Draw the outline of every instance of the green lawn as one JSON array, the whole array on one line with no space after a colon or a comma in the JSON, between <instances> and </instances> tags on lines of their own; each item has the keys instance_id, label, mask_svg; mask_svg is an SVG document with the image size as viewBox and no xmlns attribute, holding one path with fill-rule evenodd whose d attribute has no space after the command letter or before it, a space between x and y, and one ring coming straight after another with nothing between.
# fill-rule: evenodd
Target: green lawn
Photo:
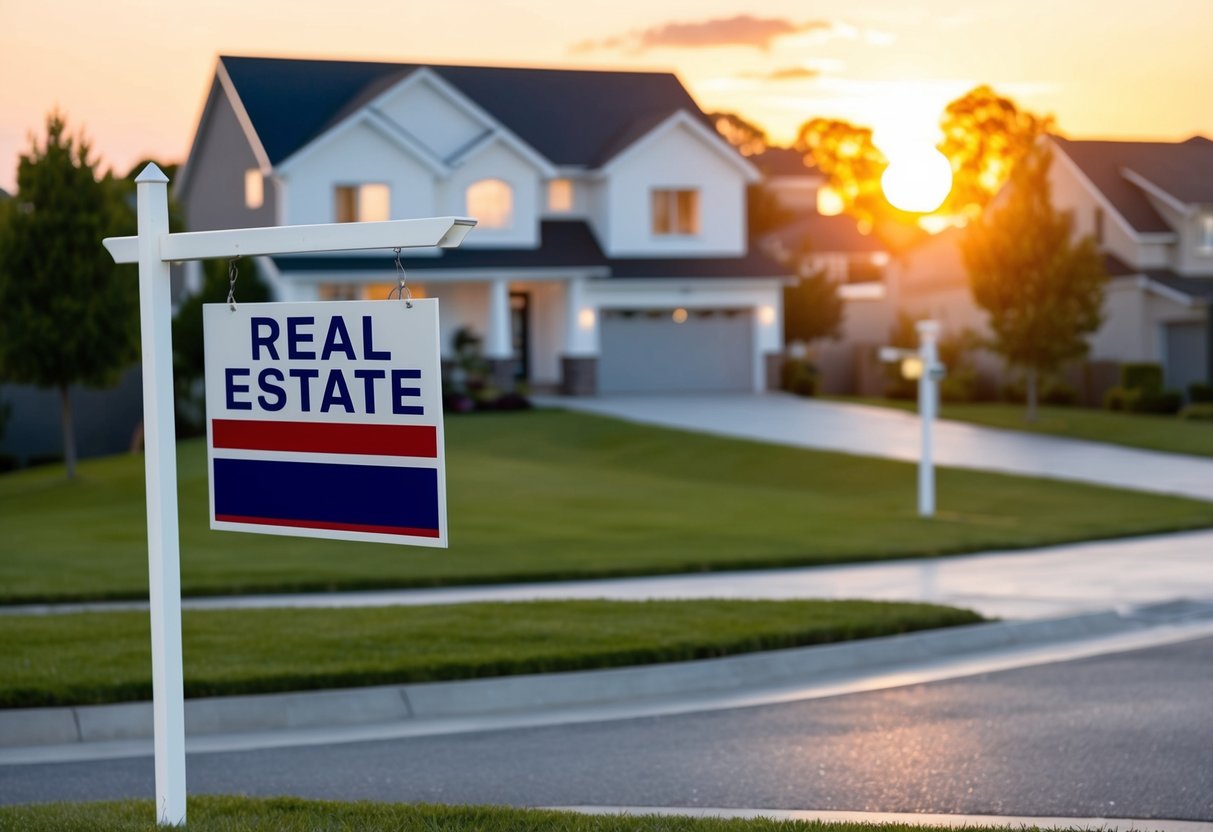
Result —
<instances>
[{"instance_id":1,"label":"green lawn","mask_svg":"<svg viewBox=\"0 0 1213 832\"><path fill-rule=\"evenodd\" d=\"M191 595L561 579L864 561L1019 547L1213 526L1213 504L1066 483L956 470L938 471L938 517L924 521L915 514L915 467L909 464L724 439L556 410L455 417L447 421L450 550L436 550L209 531L204 444L194 440L179 448L183 591ZM0 602L147 597L142 458L125 455L83 462L76 482L65 482L61 467L38 468L0 476Z\"/></svg>"},{"instance_id":2,"label":"green lawn","mask_svg":"<svg viewBox=\"0 0 1213 832\"><path fill-rule=\"evenodd\" d=\"M630 602L582 601L495 603L355 609L288 609L232 611L185 611L183 618L185 693L188 698L478 678L682 661L888 635L982 621L974 612L932 605L859 601L707 601ZM53 615L0 615L0 707L61 706L151 699L149 615L140 611Z\"/></svg>"},{"instance_id":3,"label":"green lawn","mask_svg":"<svg viewBox=\"0 0 1213 832\"><path fill-rule=\"evenodd\" d=\"M990 427L1031 432L1173 453L1213 456L1213 422L1181 419L1176 416L1133 414L1080 407L1040 406L1037 422L1031 423L1025 420L1025 405L1004 403L945 403L941 404L940 417ZM830 397L834 401L870 405L917 412L916 402L876 398Z\"/></svg>"},{"instance_id":4,"label":"green lawn","mask_svg":"<svg viewBox=\"0 0 1213 832\"><path fill-rule=\"evenodd\" d=\"M200 796L187 800L187 826L190 832L433 832L610 832L954 832L948 828L900 824L829 823L756 819L750 820L661 816L585 815L559 811L482 806L450 806L359 802L355 803L279 798ZM0 832L157 832L151 800L114 802L0 807ZM1041 827L1016 826L1017 832L1034 832ZM990 827L990 832L1010 832L1011 827Z\"/></svg>"}]
</instances>

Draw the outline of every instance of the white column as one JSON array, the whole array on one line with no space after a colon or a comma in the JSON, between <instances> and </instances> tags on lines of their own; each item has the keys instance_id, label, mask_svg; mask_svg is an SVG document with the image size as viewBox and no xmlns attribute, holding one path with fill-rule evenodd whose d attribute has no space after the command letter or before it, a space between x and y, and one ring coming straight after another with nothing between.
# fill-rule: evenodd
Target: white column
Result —
<instances>
[{"instance_id":1,"label":"white column","mask_svg":"<svg viewBox=\"0 0 1213 832\"><path fill-rule=\"evenodd\" d=\"M167 202L167 178L155 164L149 164L137 178L138 248L146 488L153 685L154 747L157 819L160 824L177 825L186 823L186 796L178 515L171 330L170 266L160 258L161 237L169 233Z\"/></svg>"},{"instance_id":2,"label":"white column","mask_svg":"<svg viewBox=\"0 0 1213 832\"><path fill-rule=\"evenodd\" d=\"M920 340L919 356L922 365L918 392L919 408L922 436L921 452L918 475L918 512L920 517L933 517L935 512L935 488L933 464L933 423L936 415L938 399L938 362L937 341L939 330L938 321L924 320L917 323L916 327Z\"/></svg>"},{"instance_id":3,"label":"white column","mask_svg":"<svg viewBox=\"0 0 1213 832\"><path fill-rule=\"evenodd\" d=\"M596 357L600 351L599 338L598 310L587 303L584 278L576 277L568 280L565 285L565 315L566 327L565 332L564 355L568 357Z\"/></svg>"},{"instance_id":4,"label":"white column","mask_svg":"<svg viewBox=\"0 0 1213 832\"><path fill-rule=\"evenodd\" d=\"M508 282L504 279L495 279L489 285L488 321L485 345L485 356L490 359L509 359L513 357Z\"/></svg>"},{"instance_id":5,"label":"white column","mask_svg":"<svg viewBox=\"0 0 1213 832\"><path fill-rule=\"evenodd\" d=\"M757 305L754 310L753 389L754 393L763 393L767 390L766 377L766 356L770 353L780 352L782 344L782 326L781 305L777 294L769 302Z\"/></svg>"}]
</instances>

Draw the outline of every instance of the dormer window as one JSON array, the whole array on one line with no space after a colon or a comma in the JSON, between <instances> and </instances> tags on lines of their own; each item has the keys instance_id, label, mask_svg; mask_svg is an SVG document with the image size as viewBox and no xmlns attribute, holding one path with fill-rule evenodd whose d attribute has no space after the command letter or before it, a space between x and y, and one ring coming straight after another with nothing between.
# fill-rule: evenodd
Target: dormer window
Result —
<instances>
[{"instance_id":1,"label":"dormer window","mask_svg":"<svg viewBox=\"0 0 1213 832\"><path fill-rule=\"evenodd\" d=\"M385 183L367 183L354 185L339 185L334 188L334 217L336 222L357 222L386 221L390 219L390 187Z\"/></svg>"},{"instance_id":2,"label":"dormer window","mask_svg":"<svg viewBox=\"0 0 1213 832\"><path fill-rule=\"evenodd\" d=\"M1213 213L1205 213L1200 218L1200 229L1197 246L1199 252L1206 255L1213 255Z\"/></svg>"},{"instance_id":3,"label":"dormer window","mask_svg":"<svg viewBox=\"0 0 1213 832\"><path fill-rule=\"evenodd\" d=\"M573 209L573 188L572 181L566 178L552 180L549 184L548 191L548 207L551 212L558 213L567 213Z\"/></svg>"},{"instance_id":4,"label":"dormer window","mask_svg":"<svg viewBox=\"0 0 1213 832\"><path fill-rule=\"evenodd\" d=\"M699 191L692 189L656 189L652 191L652 216L651 229L654 236L684 236L698 234L700 229L699 214Z\"/></svg>"},{"instance_id":5,"label":"dormer window","mask_svg":"<svg viewBox=\"0 0 1213 832\"><path fill-rule=\"evenodd\" d=\"M511 226L513 217L513 190L507 182L499 179L486 179L473 183L466 191L467 214L477 219L480 228L495 229L503 229Z\"/></svg>"}]
</instances>

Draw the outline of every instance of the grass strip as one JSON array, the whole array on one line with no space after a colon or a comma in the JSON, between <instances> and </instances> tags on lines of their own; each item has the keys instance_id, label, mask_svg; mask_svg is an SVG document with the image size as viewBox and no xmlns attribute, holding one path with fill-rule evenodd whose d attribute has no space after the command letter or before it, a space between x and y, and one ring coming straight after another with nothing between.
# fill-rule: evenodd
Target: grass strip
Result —
<instances>
[{"instance_id":1,"label":"grass strip","mask_svg":"<svg viewBox=\"0 0 1213 832\"><path fill-rule=\"evenodd\" d=\"M695 434L558 411L472 415L447 420L450 549L428 550L208 530L205 446L197 440L180 445L178 461L183 593L190 595L362 589L585 578L828 564L1019 548L1213 526L1213 503L1063 482L951 469L938 470L938 515L932 520L917 517L915 465ZM78 479L67 483L60 468L33 469L0 476L0 603L146 598L147 574L142 457L125 455L82 462Z\"/></svg>"},{"instance_id":2,"label":"grass strip","mask_svg":"<svg viewBox=\"0 0 1213 832\"><path fill-rule=\"evenodd\" d=\"M1026 422L1026 405L1006 403L945 403L941 405L939 417L989 427L1106 443L1162 452L1213 457L1213 422L1181 419L1173 415L1133 414L1073 406L1039 406L1037 422ZM877 398L831 397L834 401L875 406L912 412L917 412L916 402Z\"/></svg>"},{"instance_id":3,"label":"grass strip","mask_svg":"<svg viewBox=\"0 0 1213 832\"><path fill-rule=\"evenodd\" d=\"M856 601L566 601L345 609L291 609L184 612L183 623L185 696L201 697L463 679L674 662L841 641L971 623L982 620L973 612L934 605ZM52 615L0 615L0 707L59 706L145 700L151 697L149 616L141 611Z\"/></svg>"},{"instance_id":4,"label":"grass strip","mask_svg":"<svg viewBox=\"0 0 1213 832\"><path fill-rule=\"evenodd\" d=\"M481 806L457 806L320 801L291 798L258 798L215 796L197 796L187 800L188 829L193 832L363 832L533 832L766 832L955 832L947 827L894 824L837 823L792 820L697 818L668 815L592 815L547 810ZM151 800L95 803L67 803L0 807L0 832L157 832ZM1032 832L1042 827L1015 826L1016 832ZM989 832L1011 832L1012 827L991 826Z\"/></svg>"}]
</instances>

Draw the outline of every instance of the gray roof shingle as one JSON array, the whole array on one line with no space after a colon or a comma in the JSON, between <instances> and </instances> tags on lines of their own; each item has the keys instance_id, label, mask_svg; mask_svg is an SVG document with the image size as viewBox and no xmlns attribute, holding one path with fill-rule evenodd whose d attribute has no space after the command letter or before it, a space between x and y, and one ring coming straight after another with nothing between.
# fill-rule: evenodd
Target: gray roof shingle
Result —
<instances>
[{"instance_id":1,"label":"gray roof shingle","mask_svg":"<svg viewBox=\"0 0 1213 832\"><path fill-rule=\"evenodd\" d=\"M272 163L277 164L423 65L456 88L552 163L580 167L595 167L623 148L628 137L636 138L637 125L652 125L676 111L685 110L711 128L711 124L675 75L667 73L463 66L222 56L221 60Z\"/></svg>"},{"instance_id":2,"label":"gray roof shingle","mask_svg":"<svg viewBox=\"0 0 1213 832\"><path fill-rule=\"evenodd\" d=\"M1213 202L1213 141L1198 136L1181 143L1108 141L1076 141L1053 136L1058 147L1073 161L1135 231L1142 233L1168 233L1174 230L1151 205L1141 188L1126 179L1123 172L1130 169L1181 201L1189 203Z\"/></svg>"}]
</instances>

